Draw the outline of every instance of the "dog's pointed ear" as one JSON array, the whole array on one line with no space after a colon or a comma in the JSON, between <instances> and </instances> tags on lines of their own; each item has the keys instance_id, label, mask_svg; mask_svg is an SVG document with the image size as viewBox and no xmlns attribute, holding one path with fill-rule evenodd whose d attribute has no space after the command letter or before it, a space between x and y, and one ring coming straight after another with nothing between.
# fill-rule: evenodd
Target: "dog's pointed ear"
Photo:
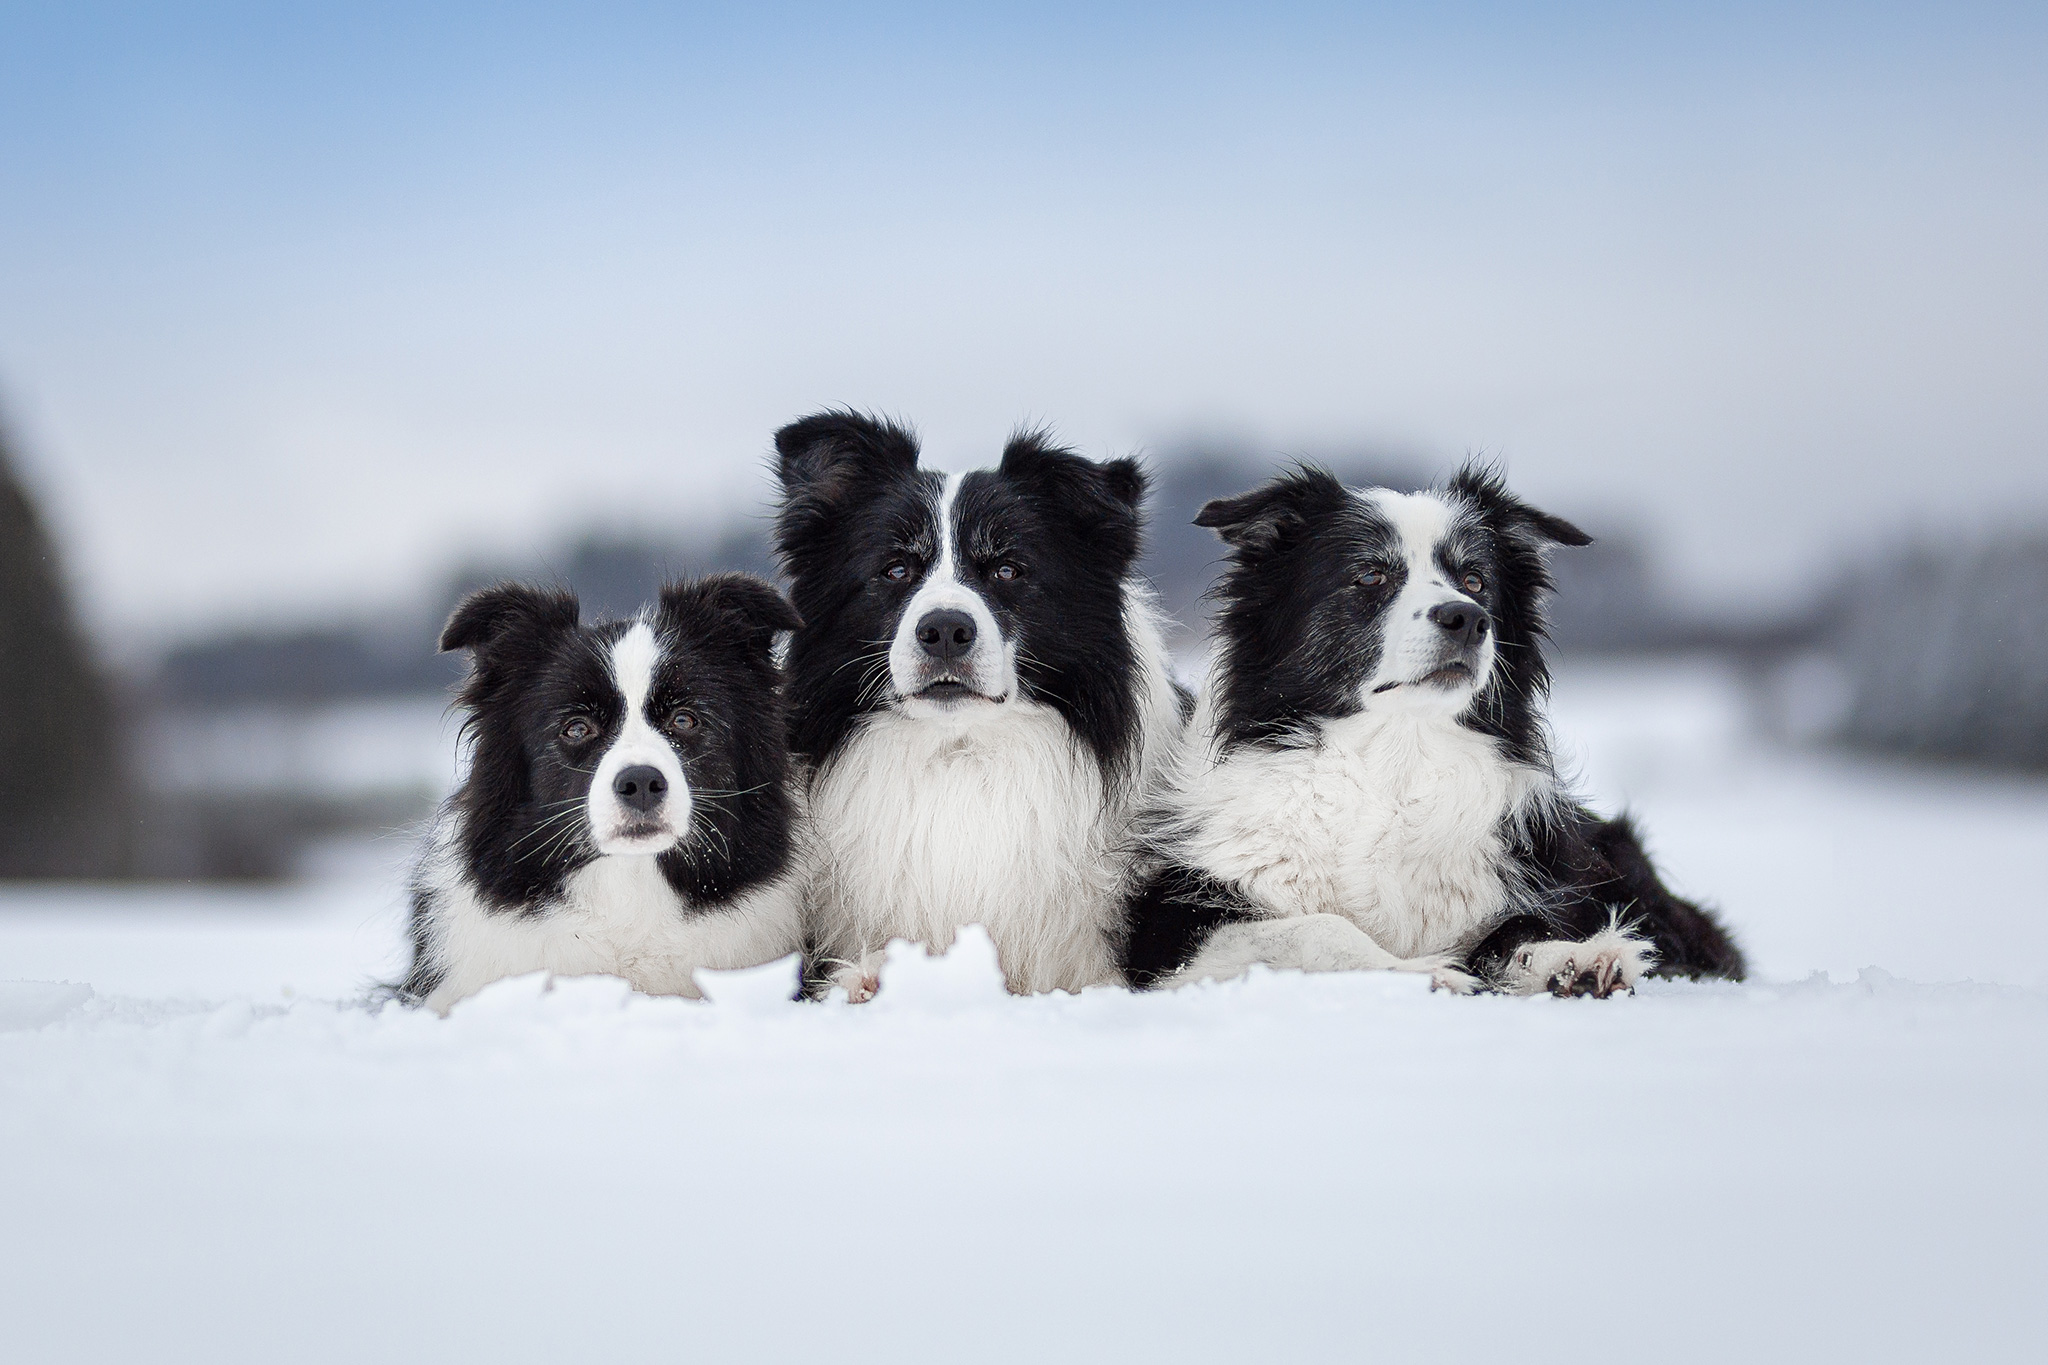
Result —
<instances>
[{"instance_id":1,"label":"dog's pointed ear","mask_svg":"<svg viewBox=\"0 0 2048 1365\"><path fill-rule=\"evenodd\" d=\"M1508 491L1502 470L1497 465L1469 461L1451 480L1450 492L1474 502L1498 532L1573 547L1591 545L1593 538L1567 520L1538 510Z\"/></svg>"},{"instance_id":2,"label":"dog's pointed ear","mask_svg":"<svg viewBox=\"0 0 2048 1365\"><path fill-rule=\"evenodd\" d=\"M1046 431L1031 430L1016 432L1005 446L998 470L1004 478L1061 511L1086 537L1115 551L1127 563L1137 555L1141 527L1140 509L1149 481L1140 463L1128 457L1097 463L1057 444Z\"/></svg>"},{"instance_id":3,"label":"dog's pointed ear","mask_svg":"<svg viewBox=\"0 0 2048 1365\"><path fill-rule=\"evenodd\" d=\"M575 595L565 590L550 590L507 582L470 593L456 606L444 627L437 646L441 652L469 649L480 655L510 640L574 629L580 620L580 605Z\"/></svg>"},{"instance_id":4,"label":"dog's pointed ear","mask_svg":"<svg viewBox=\"0 0 2048 1365\"><path fill-rule=\"evenodd\" d=\"M779 476L787 496L803 495L829 499L864 471L888 476L909 473L916 469L919 451L915 434L904 426L849 410L826 410L789 423L775 434Z\"/></svg>"},{"instance_id":5,"label":"dog's pointed ear","mask_svg":"<svg viewBox=\"0 0 2048 1365\"><path fill-rule=\"evenodd\" d=\"M1326 471L1305 466L1239 496L1209 501L1195 517L1194 524L1214 531L1241 556L1263 554L1278 548L1315 516L1344 507L1348 495L1342 484Z\"/></svg>"},{"instance_id":6,"label":"dog's pointed ear","mask_svg":"<svg viewBox=\"0 0 2048 1365\"><path fill-rule=\"evenodd\" d=\"M724 573L708 576L694 583L672 582L661 588L660 611L669 620L695 619L717 623L737 633L751 649L767 651L778 632L799 629L803 620L785 596L774 586L752 574Z\"/></svg>"},{"instance_id":7,"label":"dog's pointed ear","mask_svg":"<svg viewBox=\"0 0 2048 1365\"><path fill-rule=\"evenodd\" d=\"M1552 542L1571 547L1583 547L1593 543L1593 537L1573 524L1559 517L1532 509L1531 510L1530 525Z\"/></svg>"}]
</instances>

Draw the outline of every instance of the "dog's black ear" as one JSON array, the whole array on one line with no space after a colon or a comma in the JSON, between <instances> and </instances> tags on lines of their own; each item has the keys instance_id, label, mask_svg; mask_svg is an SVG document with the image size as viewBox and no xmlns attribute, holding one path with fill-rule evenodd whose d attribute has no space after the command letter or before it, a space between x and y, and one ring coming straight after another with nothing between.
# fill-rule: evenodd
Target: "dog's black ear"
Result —
<instances>
[{"instance_id":1,"label":"dog's black ear","mask_svg":"<svg viewBox=\"0 0 2048 1365\"><path fill-rule=\"evenodd\" d=\"M665 621L680 622L694 620L706 625L717 624L737 633L751 649L768 650L776 632L794 630L802 626L801 616L777 588L754 575L742 573L713 574L694 583L674 582L662 587L659 604Z\"/></svg>"},{"instance_id":2,"label":"dog's black ear","mask_svg":"<svg viewBox=\"0 0 2048 1365\"><path fill-rule=\"evenodd\" d=\"M1118 502L1135 511L1141 504L1148 487L1149 480L1143 468L1134 458L1122 457L1094 467L1100 472L1105 491Z\"/></svg>"},{"instance_id":3,"label":"dog's black ear","mask_svg":"<svg viewBox=\"0 0 2048 1365\"><path fill-rule=\"evenodd\" d=\"M1259 555L1277 548L1317 515L1341 509L1349 496L1341 483L1326 470L1305 466L1236 497L1214 500L1206 504L1194 518L1195 525L1215 530L1240 556Z\"/></svg>"},{"instance_id":4,"label":"dog's black ear","mask_svg":"<svg viewBox=\"0 0 2048 1365\"><path fill-rule=\"evenodd\" d=\"M1450 492L1474 502L1489 522L1500 533L1534 537L1539 540L1572 547L1592 544L1592 537L1568 521L1536 509L1508 491L1502 470L1494 464L1470 462L1461 468L1451 481Z\"/></svg>"},{"instance_id":5,"label":"dog's black ear","mask_svg":"<svg viewBox=\"0 0 2048 1365\"><path fill-rule=\"evenodd\" d=\"M1139 510L1147 488L1147 475L1137 461L1126 457L1099 464L1055 444L1048 432L1024 430L1013 435L1006 445L999 466L1000 475L1058 510L1096 544L1112 549L1127 562L1137 554L1141 526Z\"/></svg>"},{"instance_id":6,"label":"dog's black ear","mask_svg":"<svg viewBox=\"0 0 2048 1365\"><path fill-rule=\"evenodd\" d=\"M580 620L580 605L575 595L565 590L549 590L509 582L476 591L464 598L451 613L437 644L442 652L466 649L482 653L512 638L524 638L574 629Z\"/></svg>"},{"instance_id":7,"label":"dog's black ear","mask_svg":"<svg viewBox=\"0 0 2048 1365\"><path fill-rule=\"evenodd\" d=\"M902 425L849 410L827 410L789 423L775 434L779 475L787 495L801 494L830 499L864 472L886 475L906 474L916 469L919 451L915 434Z\"/></svg>"},{"instance_id":8,"label":"dog's black ear","mask_svg":"<svg viewBox=\"0 0 2048 1365\"><path fill-rule=\"evenodd\" d=\"M1099 464L1058 445L1047 432L1034 430L1015 433L1006 445L998 468L1003 476L1031 491L1072 500L1100 517L1135 513L1148 486L1145 472L1135 459L1122 458Z\"/></svg>"}]
</instances>

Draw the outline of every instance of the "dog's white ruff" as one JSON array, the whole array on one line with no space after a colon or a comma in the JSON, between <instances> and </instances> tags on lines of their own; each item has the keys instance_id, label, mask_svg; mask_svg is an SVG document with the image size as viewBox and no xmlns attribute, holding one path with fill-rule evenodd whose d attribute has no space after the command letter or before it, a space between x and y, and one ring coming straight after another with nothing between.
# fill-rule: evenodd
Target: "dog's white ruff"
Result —
<instances>
[{"instance_id":1,"label":"dog's white ruff","mask_svg":"<svg viewBox=\"0 0 2048 1365\"><path fill-rule=\"evenodd\" d=\"M647 994L699 997L693 974L698 967L723 970L757 966L801 949L801 892L793 874L765 883L706 913L693 914L663 876L653 855L604 855L569 876L562 895L536 915L487 910L462 874L456 815L449 814L438 825L416 883L431 894L422 949L428 962L446 973L424 1004L440 1013L493 981L541 969L563 975L607 974L622 977Z\"/></svg>"},{"instance_id":2,"label":"dog's white ruff","mask_svg":"<svg viewBox=\"0 0 2048 1365\"><path fill-rule=\"evenodd\" d=\"M813 777L809 803L818 861L811 911L818 953L857 999L874 960L891 939L907 939L943 953L966 924L981 924L991 934L1010 990L1027 993L1121 981L1106 934L1121 913L1128 859L1125 849L1137 804L1179 734L1179 718L1158 619L1143 588L1126 585L1124 615L1139 675L1140 736L1128 776L1106 788L1099 762L1056 709L1016 695L1001 705L977 701L934 711L888 708L871 713Z\"/></svg>"},{"instance_id":3,"label":"dog's white ruff","mask_svg":"<svg viewBox=\"0 0 2048 1365\"><path fill-rule=\"evenodd\" d=\"M1219 880L1236 886L1270 919L1221 928L1170 982L1236 975L1253 962L1312 970L1371 968L1429 971L1446 986L1470 985L1442 975L1446 956L1467 948L1507 907L1510 891L1504 834L1513 821L1530 819L1557 795L1553 776L1506 759L1493 739L1460 726L1435 689L1406 698L1399 691L1369 698L1366 712L1317 725L1298 745L1278 749L1244 746L1224 755L1215 737L1213 670L1170 798L1174 854ZM1273 922L1329 915L1354 927L1358 938L1350 941L1330 923L1282 928ZM1316 965L1342 958L1341 968ZM1214 669L1229 666L1220 653Z\"/></svg>"}]
</instances>

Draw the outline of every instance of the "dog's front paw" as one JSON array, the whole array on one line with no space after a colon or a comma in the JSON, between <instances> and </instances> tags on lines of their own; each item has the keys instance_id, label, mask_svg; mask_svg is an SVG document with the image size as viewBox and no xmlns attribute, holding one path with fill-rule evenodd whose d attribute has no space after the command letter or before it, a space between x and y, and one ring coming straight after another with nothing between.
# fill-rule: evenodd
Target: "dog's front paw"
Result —
<instances>
[{"instance_id":1,"label":"dog's front paw","mask_svg":"<svg viewBox=\"0 0 2048 1365\"><path fill-rule=\"evenodd\" d=\"M1442 990L1455 994L1472 994L1479 990L1482 984L1478 978L1457 965L1456 960L1446 955L1436 955L1432 957L1412 960L1411 970L1428 972L1431 991Z\"/></svg>"},{"instance_id":2,"label":"dog's front paw","mask_svg":"<svg viewBox=\"0 0 2048 1365\"><path fill-rule=\"evenodd\" d=\"M1648 944L1611 928L1583 941L1549 940L1525 944L1514 953L1507 976L1507 989L1518 994L1536 994L1543 991L1562 997L1589 995L1598 998L1634 992L1637 981L1655 965L1655 950Z\"/></svg>"},{"instance_id":3,"label":"dog's front paw","mask_svg":"<svg viewBox=\"0 0 2048 1365\"><path fill-rule=\"evenodd\" d=\"M829 986L844 991L849 1003L863 1003L872 999L879 989L880 970L885 956L879 952L864 954L858 962L837 967L828 976Z\"/></svg>"}]
</instances>

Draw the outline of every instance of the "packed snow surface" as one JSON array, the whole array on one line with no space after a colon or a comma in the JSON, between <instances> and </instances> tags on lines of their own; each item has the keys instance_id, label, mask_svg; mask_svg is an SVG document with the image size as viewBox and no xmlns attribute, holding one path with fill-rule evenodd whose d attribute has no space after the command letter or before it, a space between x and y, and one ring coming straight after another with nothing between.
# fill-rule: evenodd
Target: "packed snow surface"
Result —
<instances>
[{"instance_id":1,"label":"packed snow surface","mask_svg":"<svg viewBox=\"0 0 2048 1365\"><path fill-rule=\"evenodd\" d=\"M362 1003L362 986L400 964L395 843L282 890L13 888L0 902L0 1357L12 1361L823 1359L911 1361L1413 1359L1905 1360L2032 1357L2047 1230L2048 1004L2039 869L2048 863L2048 789L2021 781L1921 773L1796 752L1749 737L1735 680L1708 672L1603 673L1565 680L1559 722L1602 805L1632 804L1677 883L1721 902L1759 969L1749 985L1655 984L1617 1001L1448 997L1410 976L1268 974L1164 995L1004 996L985 937L970 931L945 959L898 949L872 1005L788 1003L789 964L708 978L708 1002L640 998L612 980L521 978L491 987L446 1018Z\"/></svg>"}]
</instances>

